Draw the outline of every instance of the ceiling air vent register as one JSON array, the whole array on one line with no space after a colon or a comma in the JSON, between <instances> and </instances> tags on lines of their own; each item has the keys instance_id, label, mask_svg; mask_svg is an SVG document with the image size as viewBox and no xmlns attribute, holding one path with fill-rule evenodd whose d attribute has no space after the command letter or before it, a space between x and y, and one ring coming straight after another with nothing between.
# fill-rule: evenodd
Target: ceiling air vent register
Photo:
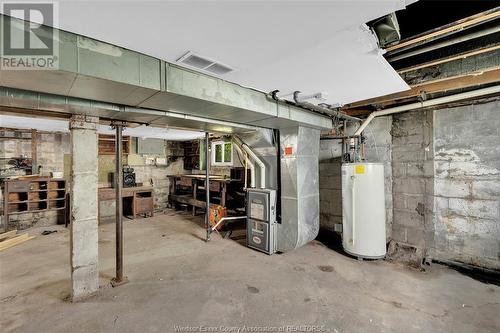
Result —
<instances>
[{"instance_id":1,"label":"ceiling air vent register","mask_svg":"<svg viewBox=\"0 0 500 333\"><path fill-rule=\"evenodd\" d=\"M176 61L179 63L185 65L189 67L201 70L217 75L223 75L228 73L234 71L234 68L216 61L212 59L196 54L191 51L189 51Z\"/></svg>"}]
</instances>

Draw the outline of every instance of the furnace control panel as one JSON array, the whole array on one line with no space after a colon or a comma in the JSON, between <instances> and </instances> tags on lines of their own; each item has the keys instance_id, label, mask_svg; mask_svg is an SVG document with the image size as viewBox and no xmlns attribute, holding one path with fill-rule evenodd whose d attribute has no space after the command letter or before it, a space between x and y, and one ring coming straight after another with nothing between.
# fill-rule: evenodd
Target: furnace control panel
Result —
<instances>
[{"instance_id":1,"label":"furnace control panel","mask_svg":"<svg viewBox=\"0 0 500 333\"><path fill-rule=\"evenodd\" d=\"M268 189L247 189L247 245L251 248L270 254L275 253L276 225L276 191Z\"/></svg>"}]
</instances>

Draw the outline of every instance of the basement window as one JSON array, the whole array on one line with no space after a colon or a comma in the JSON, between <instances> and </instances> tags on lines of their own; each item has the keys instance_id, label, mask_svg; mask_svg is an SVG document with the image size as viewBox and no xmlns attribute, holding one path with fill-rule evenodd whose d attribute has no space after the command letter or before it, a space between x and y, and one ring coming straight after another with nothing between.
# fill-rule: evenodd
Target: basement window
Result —
<instances>
[{"instance_id":1,"label":"basement window","mask_svg":"<svg viewBox=\"0 0 500 333\"><path fill-rule=\"evenodd\" d=\"M229 166L233 165L232 154L232 142L216 141L218 142L212 142L211 146L212 150L211 157L212 155L211 161L213 166Z\"/></svg>"}]
</instances>

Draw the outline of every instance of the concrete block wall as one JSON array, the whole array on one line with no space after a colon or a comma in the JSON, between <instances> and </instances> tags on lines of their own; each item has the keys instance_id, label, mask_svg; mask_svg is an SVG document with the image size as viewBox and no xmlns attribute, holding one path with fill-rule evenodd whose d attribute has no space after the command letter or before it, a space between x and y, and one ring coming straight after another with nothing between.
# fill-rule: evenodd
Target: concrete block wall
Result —
<instances>
[{"instance_id":1,"label":"concrete block wall","mask_svg":"<svg viewBox=\"0 0 500 333\"><path fill-rule=\"evenodd\" d=\"M170 182L167 175L182 174L187 172L183 168L183 158L178 158L173 161L169 161L167 166L163 165L146 164L146 159L159 157L163 158L167 158L167 150L165 153L152 155L135 153L137 144L135 138L131 138L131 153L124 158L124 165L128 165L133 168L136 176L136 182L141 183L145 186L153 186L154 198L154 211L163 211L167 206ZM110 173L114 173L115 169L115 158L111 155L103 155L99 157L99 179L103 186L113 186L110 182ZM115 200L109 200L100 202L100 216L103 218L115 218ZM169 146L165 140L165 147Z\"/></svg>"},{"instance_id":2,"label":"concrete block wall","mask_svg":"<svg viewBox=\"0 0 500 333\"><path fill-rule=\"evenodd\" d=\"M441 259L456 260L476 265L500 269L500 115L500 101L495 101L484 104L476 104L434 111L434 202L435 246L433 256Z\"/></svg>"},{"instance_id":3,"label":"concrete block wall","mask_svg":"<svg viewBox=\"0 0 500 333\"><path fill-rule=\"evenodd\" d=\"M320 228L325 229L333 232L335 224L342 224L342 197L341 174L341 157L320 161L319 168L320 213ZM332 144L332 141L322 141L319 148Z\"/></svg>"},{"instance_id":4,"label":"concrete block wall","mask_svg":"<svg viewBox=\"0 0 500 333\"><path fill-rule=\"evenodd\" d=\"M0 157L4 158L9 157L18 157L22 156L27 157L31 157L32 152L31 147L31 141L28 139L2 139L0 142ZM0 176L5 177L13 176L22 175L26 174L24 170L7 169L6 161L1 161L0 167L3 169L0 169ZM7 137L31 138L30 133L17 133L13 131L7 130L0 131L0 136Z\"/></svg>"},{"instance_id":5,"label":"concrete block wall","mask_svg":"<svg viewBox=\"0 0 500 333\"><path fill-rule=\"evenodd\" d=\"M432 111L427 112L410 112L394 115L391 129L392 138L393 214L392 239L393 243L420 251L419 257L423 257L426 249L432 246L433 242L433 162ZM390 255L396 255L394 244L390 248Z\"/></svg>"},{"instance_id":6,"label":"concrete block wall","mask_svg":"<svg viewBox=\"0 0 500 333\"><path fill-rule=\"evenodd\" d=\"M368 141L366 154L368 161L383 161L386 165L387 236L390 241L389 254L391 258L420 265L420 260L425 257L447 260L453 260L490 268L500 269L500 144L500 101L483 102L469 105L428 111L416 111L396 114L391 117L375 118L365 132ZM320 142L320 227L334 231L334 225L342 222L341 180L340 175L341 157L341 140L325 140Z\"/></svg>"},{"instance_id":7,"label":"concrete block wall","mask_svg":"<svg viewBox=\"0 0 500 333\"><path fill-rule=\"evenodd\" d=\"M367 138L366 145L366 152L365 154L367 162L377 162L384 163L384 182L385 194L386 216L386 233L387 241L389 241L392 235L393 213L393 185L392 162L392 157L393 151L391 131L393 121L391 116L387 116L385 117L375 118L370 124L365 131L365 134Z\"/></svg>"},{"instance_id":8,"label":"concrete block wall","mask_svg":"<svg viewBox=\"0 0 500 333\"><path fill-rule=\"evenodd\" d=\"M50 175L50 172L57 171L64 171L64 154L70 154L70 142L69 133L38 133L37 138L37 153L38 165L43 167L41 168L42 174ZM32 153L31 140L8 139L0 141L0 156L5 157L17 157L22 156L31 157ZM16 135L14 131L1 131L1 136L12 137ZM24 175L26 172L16 172L10 171L9 175ZM29 133L23 133L23 137L32 137Z\"/></svg>"},{"instance_id":9,"label":"concrete block wall","mask_svg":"<svg viewBox=\"0 0 500 333\"><path fill-rule=\"evenodd\" d=\"M49 174L57 171L64 172L64 154L70 154L71 149L70 144L70 135L67 133L40 133L38 137L37 151L38 165L42 165L42 174Z\"/></svg>"},{"instance_id":10,"label":"concrete block wall","mask_svg":"<svg viewBox=\"0 0 500 333\"><path fill-rule=\"evenodd\" d=\"M181 174L185 173L183 166L183 159L180 158L172 162L167 166L162 166L144 165L132 166L136 174L136 181L142 183L147 186L153 183L155 200L154 201L154 206L155 210L160 211L166 209L168 201L169 189L170 183L168 175Z\"/></svg>"},{"instance_id":11,"label":"concrete block wall","mask_svg":"<svg viewBox=\"0 0 500 333\"><path fill-rule=\"evenodd\" d=\"M491 101L486 103L478 103L457 107L422 112L417 111L394 115L392 129L392 147L393 196L394 210L390 255L403 260L427 257L443 260L452 260L495 269L500 268L500 148L498 144L500 140L500 101ZM400 249L413 250L409 255L401 255Z\"/></svg>"},{"instance_id":12,"label":"concrete block wall","mask_svg":"<svg viewBox=\"0 0 500 333\"><path fill-rule=\"evenodd\" d=\"M320 158L319 171L320 181L319 185L320 189L320 227L330 231L334 231L334 225L342 223L341 160L342 149L341 140L324 140L320 142L319 160ZM389 240L392 228L393 203L392 192L392 170L391 166L392 152L392 140L391 133L392 117L384 117L376 118L370 123L365 132L367 137L366 150L366 156L367 162L384 162L385 171L386 218L387 236ZM348 128L349 133L353 134L357 126L353 126Z\"/></svg>"},{"instance_id":13,"label":"concrete block wall","mask_svg":"<svg viewBox=\"0 0 500 333\"><path fill-rule=\"evenodd\" d=\"M32 213L14 214L10 215L9 220L9 224L10 228L14 227L18 230L24 230L30 228L34 226L41 227L47 227L52 226L56 224L63 224L65 221L65 214L64 210L54 210L50 211Z\"/></svg>"}]
</instances>

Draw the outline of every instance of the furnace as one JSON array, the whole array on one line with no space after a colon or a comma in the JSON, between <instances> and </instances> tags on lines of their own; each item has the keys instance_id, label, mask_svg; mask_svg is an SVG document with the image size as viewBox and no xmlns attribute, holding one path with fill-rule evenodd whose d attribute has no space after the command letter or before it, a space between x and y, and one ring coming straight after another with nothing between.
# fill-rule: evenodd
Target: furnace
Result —
<instances>
[{"instance_id":1,"label":"furnace","mask_svg":"<svg viewBox=\"0 0 500 333\"><path fill-rule=\"evenodd\" d=\"M273 254L276 250L275 246L276 242L276 191L267 189L247 189L247 243L248 247L264 252L268 254Z\"/></svg>"}]
</instances>

